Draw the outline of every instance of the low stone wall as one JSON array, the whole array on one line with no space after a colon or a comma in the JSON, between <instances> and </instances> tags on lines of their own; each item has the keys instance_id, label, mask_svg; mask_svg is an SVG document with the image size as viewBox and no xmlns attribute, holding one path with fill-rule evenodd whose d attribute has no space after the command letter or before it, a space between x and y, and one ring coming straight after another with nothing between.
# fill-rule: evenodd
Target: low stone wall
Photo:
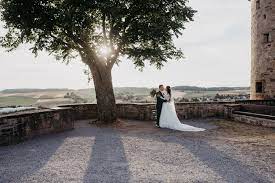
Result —
<instances>
[{"instance_id":1,"label":"low stone wall","mask_svg":"<svg viewBox=\"0 0 275 183\"><path fill-rule=\"evenodd\" d=\"M97 117L97 105L95 104L71 104L67 105L62 105L57 107L66 108L71 108L72 115L73 115L75 120L79 120L96 119Z\"/></svg>"},{"instance_id":2,"label":"low stone wall","mask_svg":"<svg viewBox=\"0 0 275 183\"><path fill-rule=\"evenodd\" d=\"M272 115L275 116L275 106L260 105L250 104L244 104L246 105L241 105L241 109L239 110L246 112L250 112L262 114L268 115Z\"/></svg>"},{"instance_id":3,"label":"low stone wall","mask_svg":"<svg viewBox=\"0 0 275 183\"><path fill-rule=\"evenodd\" d=\"M225 118L236 121L244 123L246 123L259 126L270 127L275 127L275 121L274 110L274 106L261 105L249 104L229 104L224 106L224 114Z\"/></svg>"},{"instance_id":4,"label":"low stone wall","mask_svg":"<svg viewBox=\"0 0 275 183\"><path fill-rule=\"evenodd\" d=\"M182 119L200 118L215 117L224 117L224 106L229 102L210 102L208 103L176 103L176 110L179 118ZM155 110L155 104L151 103L141 104L136 104L130 103L132 104L117 104L118 118L122 118L147 121L148 120L154 120L154 117L152 111ZM76 120L93 119L97 118L97 108L96 104L74 104L70 105L63 105L59 107L68 107L72 108L74 115Z\"/></svg>"},{"instance_id":5,"label":"low stone wall","mask_svg":"<svg viewBox=\"0 0 275 183\"><path fill-rule=\"evenodd\" d=\"M262 126L266 127L275 128L275 120L264 118L257 117L253 116L246 115L235 113L233 113L232 118L235 122L236 121L249 124L258 126Z\"/></svg>"},{"instance_id":6,"label":"low stone wall","mask_svg":"<svg viewBox=\"0 0 275 183\"><path fill-rule=\"evenodd\" d=\"M239 104L226 104L224 107L224 117L227 119L232 119L233 117L233 115L234 111L240 111L241 107L241 105Z\"/></svg>"},{"instance_id":7,"label":"low stone wall","mask_svg":"<svg viewBox=\"0 0 275 183\"><path fill-rule=\"evenodd\" d=\"M43 110L35 112L28 112L17 114L12 114L8 115L0 116L0 145L5 145L17 143L24 140L37 136L44 134L54 133L72 129L74 128L74 120L72 110L69 108L63 108L65 109L47 110Z\"/></svg>"},{"instance_id":8,"label":"low stone wall","mask_svg":"<svg viewBox=\"0 0 275 183\"><path fill-rule=\"evenodd\" d=\"M224 115L224 106L228 103L226 102L210 102L208 103L177 103L176 106L176 110L179 118L182 119L203 118L214 117L223 117Z\"/></svg>"},{"instance_id":9,"label":"low stone wall","mask_svg":"<svg viewBox=\"0 0 275 183\"><path fill-rule=\"evenodd\" d=\"M151 104L153 103L149 104L117 104L117 109L119 118L131 119L136 120L148 121L149 120L154 120L153 112L151 111L155 110L155 104Z\"/></svg>"},{"instance_id":10,"label":"low stone wall","mask_svg":"<svg viewBox=\"0 0 275 183\"><path fill-rule=\"evenodd\" d=\"M117 104L117 109L118 117L121 118L131 119L140 120L151 120L153 119L152 112L155 108L155 104ZM95 104L72 104L68 105L63 105L58 107L68 107L72 109L73 113L74 116L76 120L95 119L97 118L97 105Z\"/></svg>"},{"instance_id":11,"label":"low stone wall","mask_svg":"<svg viewBox=\"0 0 275 183\"><path fill-rule=\"evenodd\" d=\"M194 103L176 103L176 108L177 114L180 119L207 118L212 117L220 117L238 121L243 122L234 118L234 111L240 111L242 107L244 109L255 109L256 104L260 108L257 108L265 111L269 108L273 108L273 101L265 100L267 101L258 101L253 101L228 102L216 102ZM117 104L118 117L121 118L146 121L154 120L153 110L155 110L155 104L151 103L141 104L136 104L130 103L132 104ZM76 120L91 119L97 119L97 108L96 104L73 104L71 105L66 105L61 107L71 107ZM266 125L265 126L266 122L260 122L264 120L262 119L257 123L263 124L263 126L269 127L273 125ZM249 124L257 124L256 122L252 122ZM248 119L253 118L251 115ZM243 119L242 117L237 119ZM249 120L245 120L245 122Z\"/></svg>"},{"instance_id":12,"label":"low stone wall","mask_svg":"<svg viewBox=\"0 0 275 183\"><path fill-rule=\"evenodd\" d=\"M239 104L251 104L262 105L271 106L275 106L275 100L245 100L241 101L237 101L232 103Z\"/></svg>"}]
</instances>

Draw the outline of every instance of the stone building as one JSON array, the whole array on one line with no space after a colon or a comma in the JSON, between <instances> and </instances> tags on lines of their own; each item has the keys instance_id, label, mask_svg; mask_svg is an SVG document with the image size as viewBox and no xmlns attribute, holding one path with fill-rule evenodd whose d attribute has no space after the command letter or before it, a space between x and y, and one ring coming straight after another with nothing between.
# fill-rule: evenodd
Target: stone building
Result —
<instances>
[{"instance_id":1,"label":"stone building","mask_svg":"<svg viewBox=\"0 0 275 183\"><path fill-rule=\"evenodd\" d=\"M251 53L252 58L251 73L251 99L255 100L270 99L275 98L275 0L251 0L252 16L252 49Z\"/></svg>"}]
</instances>

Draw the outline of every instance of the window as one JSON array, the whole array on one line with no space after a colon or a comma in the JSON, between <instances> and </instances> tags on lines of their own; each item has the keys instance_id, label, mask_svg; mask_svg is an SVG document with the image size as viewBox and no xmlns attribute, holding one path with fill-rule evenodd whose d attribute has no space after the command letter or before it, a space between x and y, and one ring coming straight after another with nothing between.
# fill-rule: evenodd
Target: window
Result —
<instances>
[{"instance_id":1,"label":"window","mask_svg":"<svg viewBox=\"0 0 275 183\"><path fill-rule=\"evenodd\" d=\"M256 9L260 9L260 0L257 0L256 3Z\"/></svg>"},{"instance_id":2,"label":"window","mask_svg":"<svg viewBox=\"0 0 275 183\"><path fill-rule=\"evenodd\" d=\"M272 41L271 38L271 33L267 33L265 34L264 35L264 43L270 43Z\"/></svg>"},{"instance_id":3,"label":"window","mask_svg":"<svg viewBox=\"0 0 275 183\"><path fill-rule=\"evenodd\" d=\"M256 82L256 93L263 93L263 83L261 82Z\"/></svg>"},{"instance_id":4,"label":"window","mask_svg":"<svg viewBox=\"0 0 275 183\"><path fill-rule=\"evenodd\" d=\"M266 14L264 14L263 17L265 20L267 18Z\"/></svg>"}]
</instances>

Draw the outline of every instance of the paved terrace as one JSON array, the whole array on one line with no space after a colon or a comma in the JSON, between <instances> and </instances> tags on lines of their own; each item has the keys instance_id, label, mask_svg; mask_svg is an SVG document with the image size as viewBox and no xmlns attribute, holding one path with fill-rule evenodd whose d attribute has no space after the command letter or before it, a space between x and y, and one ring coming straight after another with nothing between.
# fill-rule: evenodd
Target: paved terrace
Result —
<instances>
[{"instance_id":1,"label":"paved terrace","mask_svg":"<svg viewBox=\"0 0 275 183\"><path fill-rule=\"evenodd\" d=\"M220 182L250 182L275 182L275 177L272 168L272 154L274 150L275 130L216 119L204 120L184 121L185 123L208 129L204 132L179 132L166 129L155 128L151 122L130 121L126 120L115 126L92 126L87 123L90 121L77 121L76 129L68 132L42 136L13 146L0 147L0 182L83 182L87 183L96 182Z\"/></svg>"}]
</instances>

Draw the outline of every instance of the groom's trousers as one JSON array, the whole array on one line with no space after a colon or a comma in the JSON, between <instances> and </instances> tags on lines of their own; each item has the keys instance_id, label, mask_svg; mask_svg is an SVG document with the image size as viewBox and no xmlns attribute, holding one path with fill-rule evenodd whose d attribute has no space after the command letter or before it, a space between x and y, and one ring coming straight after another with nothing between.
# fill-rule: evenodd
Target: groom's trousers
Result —
<instances>
[{"instance_id":1,"label":"groom's trousers","mask_svg":"<svg viewBox=\"0 0 275 183\"><path fill-rule=\"evenodd\" d=\"M164 102L167 102L167 100L163 99L164 97L161 92L158 92L157 95L157 102L156 106L157 112L157 119L156 123L159 127L160 115L161 117L162 106Z\"/></svg>"},{"instance_id":2,"label":"groom's trousers","mask_svg":"<svg viewBox=\"0 0 275 183\"><path fill-rule=\"evenodd\" d=\"M162 103L156 106L157 112L157 119L156 123L159 127L159 123L162 109Z\"/></svg>"}]
</instances>

